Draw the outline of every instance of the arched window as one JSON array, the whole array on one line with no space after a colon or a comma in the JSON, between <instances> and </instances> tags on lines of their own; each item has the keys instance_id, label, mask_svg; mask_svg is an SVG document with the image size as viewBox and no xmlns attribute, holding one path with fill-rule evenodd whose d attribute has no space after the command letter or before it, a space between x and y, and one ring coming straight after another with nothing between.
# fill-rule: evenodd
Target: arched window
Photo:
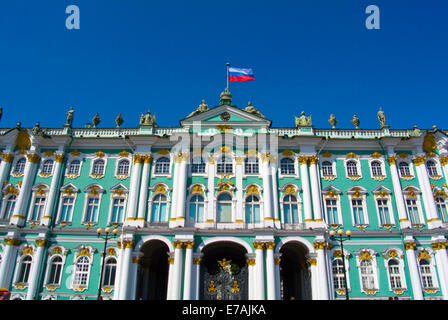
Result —
<instances>
[{"instance_id":1,"label":"arched window","mask_svg":"<svg viewBox=\"0 0 448 320\"><path fill-rule=\"evenodd\" d=\"M436 165L434 161L430 160L429 159L426 163L426 165L427 171L429 176L437 176L438 174Z\"/></svg>"},{"instance_id":2,"label":"arched window","mask_svg":"<svg viewBox=\"0 0 448 320\"><path fill-rule=\"evenodd\" d=\"M411 176L410 171L409 164L407 162L403 161L401 161L398 166L399 168L400 175L403 177L407 177Z\"/></svg>"},{"instance_id":3,"label":"arched window","mask_svg":"<svg viewBox=\"0 0 448 320\"><path fill-rule=\"evenodd\" d=\"M258 197L257 197L253 195L249 195L246 199L245 203L246 223L259 223L260 221L260 203Z\"/></svg>"},{"instance_id":4,"label":"arched window","mask_svg":"<svg viewBox=\"0 0 448 320\"><path fill-rule=\"evenodd\" d=\"M206 165L201 156L193 158L193 160L191 166L191 172L194 173L205 173Z\"/></svg>"},{"instance_id":5,"label":"arched window","mask_svg":"<svg viewBox=\"0 0 448 320\"><path fill-rule=\"evenodd\" d=\"M259 172L259 163L258 158L254 157L249 157L244 160L245 164L245 173L248 174L258 174Z\"/></svg>"},{"instance_id":6,"label":"arched window","mask_svg":"<svg viewBox=\"0 0 448 320\"><path fill-rule=\"evenodd\" d=\"M347 175L350 176L358 176L358 172L357 163L355 161L351 160L346 163L347 171Z\"/></svg>"},{"instance_id":7,"label":"arched window","mask_svg":"<svg viewBox=\"0 0 448 320\"><path fill-rule=\"evenodd\" d=\"M60 256L56 256L52 258L50 262L49 273L46 285L59 285L60 283L61 276L62 272L63 262L62 258Z\"/></svg>"},{"instance_id":8,"label":"arched window","mask_svg":"<svg viewBox=\"0 0 448 320\"><path fill-rule=\"evenodd\" d=\"M43 162L42 167L41 173L44 174L50 174L52 173L54 161L50 159L48 159Z\"/></svg>"},{"instance_id":9,"label":"arched window","mask_svg":"<svg viewBox=\"0 0 448 320\"><path fill-rule=\"evenodd\" d=\"M21 259L17 282L20 283L28 283L29 276L31 268L32 262L32 257L29 255L27 255Z\"/></svg>"},{"instance_id":10,"label":"arched window","mask_svg":"<svg viewBox=\"0 0 448 320\"><path fill-rule=\"evenodd\" d=\"M424 289L429 289L434 288L434 284L433 280L431 267L430 262L426 259L421 259L419 263L422 284Z\"/></svg>"},{"instance_id":11,"label":"arched window","mask_svg":"<svg viewBox=\"0 0 448 320\"><path fill-rule=\"evenodd\" d=\"M401 274L400 270L399 263L396 259L390 259L388 263L388 269L389 273L390 283L391 290L401 289L402 287Z\"/></svg>"},{"instance_id":12,"label":"arched window","mask_svg":"<svg viewBox=\"0 0 448 320\"><path fill-rule=\"evenodd\" d=\"M89 274L90 266L90 262L89 258L85 256L80 256L76 261L73 286L86 286L87 284Z\"/></svg>"},{"instance_id":13,"label":"arched window","mask_svg":"<svg viewBox=\"0 0 448 320\"><path fill-rule=\"evenodd\" d=\"M295 175L295 171L294 162L292 159L288 158L283 158L280 162L280 171L282 175Z\"/></svg>"},{"instance_id":14,"label":"arched window","mask_svg":"<svg viewBox=\"0 0 448 320\"><path fill-rule=\"evenodd\" d=\"M154 197L152 207L151 222L156 223L162 222L166 222L168 217L167 216L167 207L168 203L167 198L164 194L159 194Z\"/></svg>"},{"instance_id":15,"label":"arched window","mask_svg":"<svg viewBox=\"0 0 448 320\"><path fill-rule=\"evenodd\" d=\"M190 217L190 221L191 223L198 222L204 222L204 197L201 195L195 194L197 195L193 195L190 199L190 207L189 205L190 211L189 210Z\"/></svg>"},{"instance_id":16,"label":"arched window","mask_svg":"<svg viewBox=\"0 0 448 320\"><path fill-rule=\"evenodd\" d=\"M81 161L76 159L71 161L68 167L68 174L73 175L79 175L81 162L79 162Z\"/></svg>"},{"instance_id":17,"label":"arched window","mask_svg":"<svg viewBox=\"0 0 448 320\"><path fill-rule=\"evenodd\" d=\"M23 157L17 161L13 172L17 174L23 174L24 172L26 163L26 159Z\"/></svg>"},{"instance_id":18,"label":"arched window","mask_svg":"<svg viewBox=\"0 0 448 320\"><path fill-rule=\"evenodd\" d=\"M324 176L333 176L333 167L331 162L329 161L323 161L322 164L322 172Z\"/></svg>"},{"instance_id":19,"label":"arched window","mask_svg":"<svg viewBox=\"0 0 448 320\"><path fill-rule=\"evenodd\" d=\"M126 160L122 160L118 163L117 174L118 175L128 175L129 173L130 164L129 160L128 160L124 159Z\"/></svg>"},{"instance_id":20,"label":"arched window","mask_svg":"<svg viewBox=\"0 0 448 320\"><path fill-rule=\"evenodd\" d=\"M105 261L105 265L102 285L105 287L110 287L114 286L116 273L117 263L117 261L115 257L111 257L106 259Z\"/></svg>"},{"instance_id":21,"label":"arched window","mask_svg":"<svg viewBox=\"0 0 448 320\"><path fill-rule=\"evenodd\" d=\"M333 260L332 265L333 277L334 289L337 290L345 289L344 282L344 273L343 260L339 258L337 258Z\"/></svg>"},{"instance_id":22,"label":"arched window","mask_svg":"<svg viewBox=\"0 0 448 320\"><path fill-rule=\"evenodd\" d=\"M284 222L286 224L299 224L298 205L297 198L293 195L287 195L283 198L283 202Z\"/></svg>"},{"instance_id":23,"label":"arched window","mask_svg":"<svg viewBox=\"0 0 448 320\"><path fill-rule=\"evenodd\" d=\"M231 195L227 193L223 193L218 196L217 201L217 222L231 222L232 220L232 199Z\"/></svg>"},{"instance_id":24,"label":"arched window","mask_svg":"<svg viewBox=\"0 0 448 320\"><path fill-rule=\"evenodd\" d=\"M159 174L169 174L170 164L170 159L166 157L162 157L158 159L157 160L155 166L154 173Z\"/></svg>"},{"instance_id":25,"label":"arched window","mask_svg":"<svg viewBox=\"0 0 448 320\"><path fill-rule=\"evenodd\" d=\"M367 290L371 290L375 289L374 271L372 263L372 261L367 259L363 259L360 263L361 282L362 288L365 292Z\"/></svg>"},{"instance_id":26,"label":"arched window","mask_svg":"<svg viewBox=\"0 0 448 320\"><path fill-rule=\"evenodd\" d=\"M372 161L371 164L372 176L377 177L379 177L383 175L382 172L381 163L378 161Z\"/></svg>"},{"instance_id":27,"label":"arched window","mask_svg":"<svg viewBox=\"0 0 448 320\"><path fill-rule=\"evenodd\" d=\"M5 210L3 215L3 219L5 220L9 220L11 217L15 207L17 196L15 195L10 195L7 199L6 201L6 205Z\"/></svg>"},{"instance_id":28,"label":"arched window","mask_svg":"<svg viewBox=\"0 0 448 320\"><path fill-rule=\"evenodd\" d=\"M121 197L119 198L114 198L113 201L112 205L113 205L112 209L112 213L111 222L114 223L119 223L123 222L124 211L125 203L125 198Z\"/></svg>"},{"instance_id":29,"label":"arched window","mask_svg":"<svg viewBox=\"0 0 448 320\"><path fill-rule=\"evenodd\" d=\"M233 173L233 165L232 160L228 157L222 156L217 163L217 173L220 174L229 174Z\"/></svg>"},{"instance_id":30,"label":"arched window","mask_svg":"<svg viewBox=\"0 0 448 320\"><path fill-rule=\"evenodd\" d=\"M34 201L31 218L29 219L32 221L40 221L41 218L43 214L45 206L46 198L45 196L36 196L34 199Z\"/></svg>"},{"instance_id":31,"label":"arched window","mask_svg":"<svg viewBox=\"0 0 448 320\"><path fill-rule=\"evenodd\" d=\"M439 217L442 221L442 222L447 223L448 221L448 215L446 203L445 198L441 197L437 197L435 200L438 213Z\"/></svg>"},{"instance_id":32,"label":"arched window","mask_svg":"<svg viewBox=\"0 0 448 320\"><path fill-rule=\"evenodd\" d=\"M97 159L96 161L95 159L92 169L92 174L95 175L102 175L104 174L105 166L105 161L102 159Z\"/></svg>"}]
</instances>

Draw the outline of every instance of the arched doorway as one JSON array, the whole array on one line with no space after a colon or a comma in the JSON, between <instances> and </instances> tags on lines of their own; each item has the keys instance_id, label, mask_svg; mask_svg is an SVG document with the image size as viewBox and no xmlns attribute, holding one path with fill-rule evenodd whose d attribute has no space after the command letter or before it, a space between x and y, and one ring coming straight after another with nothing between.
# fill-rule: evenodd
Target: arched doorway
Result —
<instances>
[{"instance_id":1,"label":"arched doorway","mask_svg":"<svg viewBox=\"0 0 448 320\"><path fill-rule=\"evenodd\" d=\"M246 261L246 256L247 252L245 248L240 245L233 242L224 241L209 244L202 249L203 256L201 264L200 295L200 300L248 300L248 269Z\"/></svg>"},{"instance_id":2,"label":"arched doorway","mask_svg":"<svg viewBox=\"0 0 448 320\"><path fill-rule=\"evenodd\" d=\"M142 245L140 252L143 254L139 263L136 298L139 300L166 300L167 296L168 270L169 270L168 257L169 248L165 243L159 240L150 240Z\"/></svg>"},{"instance_id":3,"label":"arched doorway","mask_svg":"<svg viewBox=\"0 0 448 320\"><path fill-rule=\"evenodd\" d=\"M303 245L298 242L288 242L281 247L280 251L281 255L280 268L280 276L281 298L284 300L289 300L293 299L298 300L312 300L311 289L311 274L308 266L306 257L309 251Z\"/></svg>"}]
</instances>

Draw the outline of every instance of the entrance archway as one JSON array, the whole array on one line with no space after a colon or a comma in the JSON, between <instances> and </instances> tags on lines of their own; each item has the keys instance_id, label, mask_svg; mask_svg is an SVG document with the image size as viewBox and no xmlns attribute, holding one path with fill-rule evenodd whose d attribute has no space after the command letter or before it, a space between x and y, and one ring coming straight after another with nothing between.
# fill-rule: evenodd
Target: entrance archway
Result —
<instances>
[{"instance_id":1,"label":"entrance archway","mask_svg":"<svg viewBox=\"0 0 448 320\"><path fill-rule=\"evenodd\" d=\"M168 257L169 248L165 243L159 240L150 240L142 245L140 252L143 254L140 260L139 265L137 279L137 287L136 298L139 300L166 300L167 296L168 270L169 270Z\"/></svg>"},{"instance_id":2,"label":"entrance archway","mask_svg":"<svg viewBox=\"0 0 448 320\"><path fill-rule=\"evenodd\" d=\"M217 242L206 245L202 250L203 255L200 270L201 277L200 280L200 299L205 300L248 300L248 269L246 261L246 256L247 252L244 247L236 243L228 241L222 242Z\"/></svg>"},{"instance_id":3,"label":"entrance archway","mask_svg":"<svg viewBox=\"0 0 448 320\"><path fill-rule=\"evenodd\" d=\"M284 300L289 300L293 299L298 300L312 300L311 287L311 274L308 266L306 257L308 253L308 249L298 242L291 241L283 245L280 250L281 255L280 268L280 276L281 298Z\"/></svg>"}]
</instances>

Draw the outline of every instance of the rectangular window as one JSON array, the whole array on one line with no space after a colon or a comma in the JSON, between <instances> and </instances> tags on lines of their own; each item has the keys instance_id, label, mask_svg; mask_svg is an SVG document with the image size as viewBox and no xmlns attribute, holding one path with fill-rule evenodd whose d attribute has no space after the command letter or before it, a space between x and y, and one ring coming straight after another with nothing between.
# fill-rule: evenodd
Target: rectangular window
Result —
<instances>
[{"instance_id":1,"label":"rectangular window","mask_svg":"<svg viewBox=\"0 0 448 320\"><path fill-rule=\"evenodd\" d=\"M87 211L85 219L85 222L91 222L89 223L96 222L98 214L99 208L99 199L97 198L88 198L88 202Z\"/></svg>"},{"instance_id":2,"label":"rectangular window","mask_svg":"<svg viewBox=\"0 0 448 320\"><path fill-rule=\"evenodd\" d=\"M365 223L364 215L363 210L363 200L361 199L352 199L352 205L354 220L355 225L360 225Z\"/></svg>"},{"instance_id":3,"label":"rectangular window","mask_svg":"<svg viewBox=\"0 0 448 320\"><path fill-rule=\"evenodd\" d=\"M327 199L326 202L326 206L327 214L328 224L338 224L338 219L337 200L335 199Z\"/></svg>"},{"instance_id":4,"label":"rectangular window","mask_svg":"<svg viewBox=\"0 0 448 320\"><path fill-rule=\"evenodd\" d=\"M33 210L32 214L31 221L40 221L41 218L44 210L46 197L35 197Z\"/></svg>"},{"instance_id":5,"label":"rectangular window","mask_svg":"<svg viewBox=\"0 0 448 320\"><path fill-rule=\"evenodd\" d=\"M113 223L121 223L123 220L123 215L125 203L125 199L123 198L117 198L113 200L112 218L111 221Z\"/></svg>"},{"instance_id":6,"label":"rectangular window","mask_svg":"<svg viewBox=\"0 0 448 320\"><path fill-rule=\"evenodd\" d=\"M61 211L60 222L69 222L71 218L73 209L74 199L73 197L64 197L62 203L62 207Z\"/></svg>"},{"instance_id":7,"label":"rectangular window","mask_svg":"<svg viewBox=\"0 0 448 320\"><path fill-rule=\"evenodd\" d=\"M386 199L378 199L377 201L377 205L379 214L380 222L381 225L390 225L391 223L391 221L389 213L388 200Z\"/></svg>"},{"instance_id":8,"label":"rectangular window","mask_svg":"<svg viewBox=\"0 0 448 320\"><path fill-rule=\"evenodd\" d=\"M420 221L417 203L418 202L414 199L407 199L406 202L407 207L408 211L408 217L410 220L412 225L416 225L421 223Z\"/></svg>"}]
</instances>

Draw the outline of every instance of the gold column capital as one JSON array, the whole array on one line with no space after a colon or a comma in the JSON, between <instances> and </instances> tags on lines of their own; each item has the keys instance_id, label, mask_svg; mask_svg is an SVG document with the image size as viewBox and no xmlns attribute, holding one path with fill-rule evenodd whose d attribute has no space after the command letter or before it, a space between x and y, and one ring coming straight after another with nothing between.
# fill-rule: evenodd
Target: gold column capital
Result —
<instances>
[{"instance_id":1,"label":"gold column capital","mask_svg":"<svg viewBox=\"0 0 448 320\"><path fill-rule=\"evenodd\" d=\"M174 257L168 257L168 263L170 264L174 264Z\"/></svg>"},{"instance_id":2,"label":"gold column capital","mask_svg":"<svg viewBox=\"0 0 448 320\"><path fill-rule=\"evenodd\" d=\"M275 241L268 241L270 242L266 242L265 245L265 249L272 249L270 250L274 249L276 244Z\"/></svg>"},{"instance_id":3,"label":"gold column capital","mask_svg":"<svg viewBox=\"0 0 448 320\"><path fill-rule=\"evenodd\" d=\"M413 161L416 167L417 166L424 164L426 159L426 156L417 156L419 157L415 157L413 160Z\"/></svg>"},{"instance_id":4,"label":"gold column capital","mask_svg":"<svg viewBox=\"0 0 448 320\"><path fill-rule=\"evenodd\" d=\"M137 155L139 154L133 156L134 164L142 164L144 162L145 158L145 156L141 155Z\"/></svg>"},{"instance_id":5,"label":"gold column capital","mask_svg":"<svg viewBox=\"0 0 448 320\"><path fill-rule=\"evenodd\" d=\"M440 159L439 159L442 166L443 166L448 164L448 156L443 156L445 157L440 157Z\"/></svg>"},{"instance_id":6,"label":"gold column capital","mask_svg":"<svg viewBox=\"0 0 448 320\"><path fill-rule=\"evenodd\" d=\"M305 164L307 164L309 159L309 157L305 156L299 156L298 159L300 165Z\"/></svg>"},{"instance_id":7,"label":"gold column capital","mask_svg":"<svg viewBox=\"0 0 448 320\"><path fill-rule=\"evenodd\" d=\"M65 156L64 154L56 154L55 157L57 163L63 163Z\"/></svg>"},{"instance_id":8,"label":"gold column capital","mask_svg":"<svg viewBox=\"0 0 448 320\"><path fill-rule=\"evenodd\" d=\"M254 266L256 264L256 260L253 258L249 258L251 259L247 259L247 264L250 266Z\"/></svg>"},{"instance_id":9,"label":"gold column capital","mask_svg":"<svg viewBox=\"0 0 448 320\"><path fill-rule=\"evenodd\" d=\"M313 244L315 250L324 249L326 249L327 245L328 244L324 241L315 241Z\"/></svg>"},{"instance_id":10,"label":"gold column capital","mask_svg":"<svg viewBox=\"0 0 448 320\"><path fill-rule=\"evenodd\" d=\"M404 245L405 246L405 250L414 250L416 247L416 243L413 241L407 241L409 242L405 242Z\"/></svg>"},{"instance_id":11,"label":"gold column capital","mask_svg":"<svg viewBox=\"0 0 448 320\"><path fill-rule=\"evenodd\" d=\"M275 265L280 265L281 261L281 258L275 258L274 261Z\"/></svg>"},{"instance_id":12,"label":"gold column capital","mask_svg":"<svg viewBox=\"0 0 448 320\"><path fill-rule=\"evenodd\" d=\"M2 153L2 155L1 155L3 159L3 161L10 163L12 163L14 156L12 153Z\"/></svg>"},{"instance_id":13,"label":"gold column capital","mask_svg":"<svg viewBox=\"0 0 448 320\"><path fill-rule=\"evenodd\" d=\"M395 165L397 160L397 157L395 156L391 156L387 158L389 165Z\"/></svg>"},{"instance_id":14,"label":"gold column capital","mask_svg":"<svg viewBox=\"0 0 448 320\"><path fill-rule=\"evenodd\" d=\"M316 266L317 264L317 259L315 258L309 258L308 260L307 258L307 262L309 265Z\"/></svg>"},{"instance_id":15,"label":"gold column capital","mask_svg":"<svg viewBox=\"0 0 448 320\"><path fill-rule=\"evenodd\" d=\"M448 244L448 242L444 241L438 241L440 242L436 242L432 243L432 247L435 251L436 250L446 249L446 248Z\"/></svg>"},{"instance_id":16,"label":"gold column capital","mask_svg":"<svg viewBox=\"0 0 448 320\"><path fill-rule=\"evenodd\" d=\"M193 258L193 263L194 265L198 265L201 264L202 260L202 258L198 257L197 258Z\"/></svg>"},{"instance_id":17,"label":"gold column capital","mask_svg":"<svg viewBox=\"0 0 448 320\"><path fill-rule=\"evenodd\" d=\"M7 245L14 246L18 246L20 245L20 241L19 239L11 238L5 238L4 240Z\"/></svg>"},{"instance_id":18,"label":"gold column capital","mask_svg":"<svg viewBox=\"0 0 448 320\"><path fill-rule=\"evenodd\" d=\"M311 165L312 164L317 164L319 160L320 159L316 156L311 156L309 157L308 158L308 159Z\"/></svg>"},{"instance_id":19,"label":"gold column capital","mask_svg":"<svg viewBox=\"0 0 448 320\"><path fill-rule=\"evenodd\" d=\"M36 164L39 162L40 158L37 154L33 153L28 153L26 156L31 163Z\"/></svg>"},{"instance_id":20,"label":"gold column capital","mask_svg":"<svg viewBox=\"0 0 448 320\"><path fill-rule=\"evenodd\" d=\"M134 240L123 240L122 244L123 248L129 248L133 249L135 247L136 243Z\"/></svg>"},{"instance_id":21,"label":"gold column capital","mask_svg":"<svg viewBox=\"0 0 448 320\"><path fill-rule=\"evenodd\" d=\"M36 244L40 247L42 247L46 246L47 240L43 239L37 239L35 240Z\"/></svg>"}]
</instances>

